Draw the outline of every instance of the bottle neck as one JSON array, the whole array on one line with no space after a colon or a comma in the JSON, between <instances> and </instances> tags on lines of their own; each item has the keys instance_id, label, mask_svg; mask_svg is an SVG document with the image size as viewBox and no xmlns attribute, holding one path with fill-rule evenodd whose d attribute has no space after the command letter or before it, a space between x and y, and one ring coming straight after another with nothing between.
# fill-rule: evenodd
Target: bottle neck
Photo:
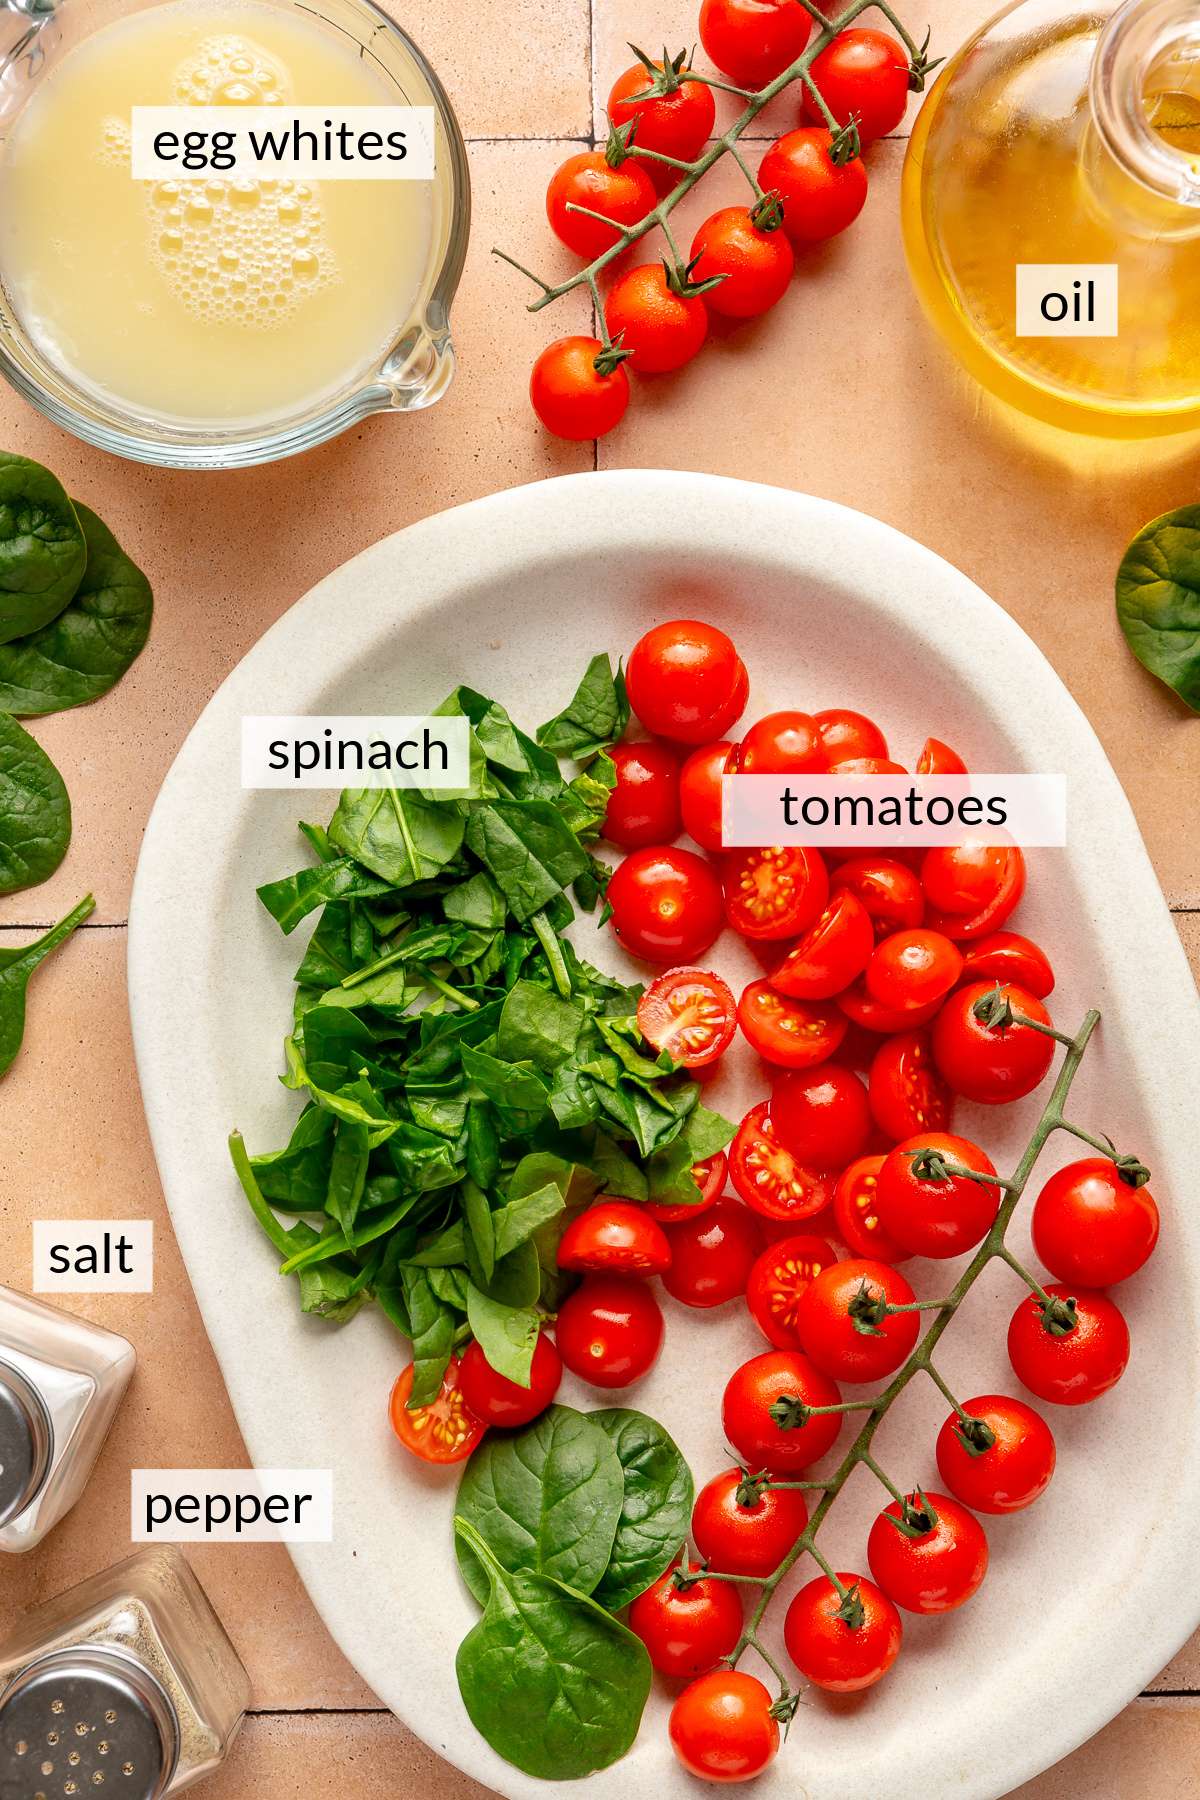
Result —
<instances>
[{"instance_id":1,"label":"bottle neck","mask_svg":"<svg viewBox=\"0 0 1200 1800\"><path fill-rule=\"evenodd\" d=\"M1099 38L1090 77L1090 103L1097 148L1116 167L1109 199L1119 198L1121 212L1139 213L1141 228L1175 237L1200 233L1200 8L1191 0L1127 0L1113 13Z\"/></svg>"}]
</instances>

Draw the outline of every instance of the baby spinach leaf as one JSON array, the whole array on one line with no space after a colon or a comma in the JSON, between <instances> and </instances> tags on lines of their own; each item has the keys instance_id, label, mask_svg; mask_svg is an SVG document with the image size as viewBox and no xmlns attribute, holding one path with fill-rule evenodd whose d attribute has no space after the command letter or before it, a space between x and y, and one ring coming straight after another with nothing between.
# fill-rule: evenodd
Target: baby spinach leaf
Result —
<instances>
[{"instance_id":1,"label":"baby spinach leaf","mask_svg":"<svg viewBox=\"0 0 1200 1800\"><path fill-rule=\"evenodd\" d=\"M1129 545L1117 574L1116 599L1118 618L1131 651L1148 670L1173 689L1192 710L1200 713L1200 506L1190 505L1168 512L1145 526Z\"/></svg>"},{"instance_id":2,"label":"baby spinach leaf","mask_svg":"<svg viewBox=\"0 0 1200 1800\"><path fill-rule=\"evenodd\" d=\"M563 1195L558 1186L552 1182L529 1194L508 1202L491 1214L496 1258L502 1258L533 1237L544 1227L564 1211L565 1203Z\"/></svg>"},{"instance_id":3,"label":"baby spinach leaf","mask_svg":"<svg viewBox=\"0 0 1200 1800\"><path fill-rule=\"evenodd\" d=\"M87 554L83 531L73 506L60 482L42 465L18 455L0 451L0 645L39 630L66 608L84 575Z\"/></svg>"},{"instance_id":4,"label":"baby spinach leaf","mask_svg":"<svg viewBox=\"0 0 1200 1800\"><path fill-rule=\"evenodd\" d=\"M33 942L23 945L3 945L0 949L0 1077L6 1072L16 1058L23 1037L27 988L30 977L39 964L70 936L80 923L94 911L95 901L89 894L61 921Z\"/></svg>"},{"instance_id":5,"label":"baby spinach leaf","mask_svg":"<svg viewBox=\"0 0 1200 1800\"><path fill-rule=\"evenodd\" d=\"M302 1213L321 1211L329 1187L329 1170L333 1149L335 1122L333 1115L313 1104L300 1115L287 1146L279 1151L251 1158L250 1162L263 1194L280 1210Z\"/></svg>"},{"instance_id":6,"label":"baby spinach leaf","mask_svg":"<svg viewBox=\"0 0 1200 1800\"><path fill-rule=\"evenodd\" d=\"M462 843L465 820L456 803L425 800L413 792L385 789L348 789L343 792L329 828L330 840L335 846L394 887L404 888L437 875L457 854Z\"/></svg>"},{"instance_id":7,"label":"baby spinach leaf","mask_svg":"<svg viewBox=\"0 0 1200 1800\"><path fill-rule=\"evenodd\" d=\"M45 881L62 862L71 837L71 810L68 794L58 770L33 738L7 713L0 712L0 893L10 893Z\"/></svg>"},{"instance_id":8,"label":"baby spinach leaf","mask_svg":"<svg viewBox=\"0 0 1200 1800\"><path fill-rule=\"evenodd\" d=\"M473 853L490 871L519 923L528 921L588 868L588 856L554 806L546 800L524 802L497 801L473 807L466 825L466 842Z\"/></svg>"},{"instance_id":9,"label":"baby spinach leaf","mask_svg":"<svg viewBox=\"0 0 1200 1800\"><path fill-rule=\"evenodd\" d=\"M502 1113L513 1130L531 1130L545 1113L547 1100L547 1085L532 1068L508 1062L465 1044L461 1052L463 1070L474 1086Z\"/></svg>"},{"instance_id":10,"label":"baby spinach leaf","mask_svg":"<svg viewBox=\"0 0 1200 1800\"><path fill-rule=\"evenodd\" d=\"M623 675L619 672L614 678L608 654L598 654L591 660L569 706L536 730L537 741L557 755L583 760L622 737L630 717Z\"/></svg>"},{"instance_id":11,"label":"baby spinach leaf","mask_svg":"<svg viewBox=\"0 0 1200 1800\"><path fill-rule=\"evenodd\" d=\"M390 883L373 875L348 857L326 862L257 889L258 898L280 925L285 934L290 934L309 913L331 901L377 897L391 892Z\"/></svg>"},{"instance_id":12,"label":"baby spinach leaf","mask_svg":"<svg viewBox=\"0 0 1200 1800\"><path fill-rule=\"evenodd\" d=\"M492 1280L497 1254L497 1246L491 1210L486 1194L471 1180L464 1182L462 1191L464 1219L478 1263L486 1281Z\"/></svg>"},{"instance_id":13,"label":"baby spinach leaf","mask_svg":"<svg viewBox=\"0 0 1200 1800\"><path fill-rule=\"evenodd\" d=\"M365 1185L369 1155L368 1129L365 1125L343 1122L339 1125L331 1159L329 1179L325 1205L327 1213L341 1228L347 1239L352 1238Z\"/></svg>"},{"instance_id":14,"label":"baby spinach leaf","mask_svg":"<svg viewBox=\"0 0 1200 1800\"><path fill-rule=\"evenodd\" d=\"M445 894L442 903L447 919L484 930L498 929L504 925L506 909L503 898L489 876L480 871Z\"/></svg>"},{"instance_id":15,"label":"baby spinach leaf","mask_svg":"<svg viewBox=\"0 0 1200 1800\"><path fill-rule=\"evenodd\" d=\"M622 1508L609 1563L594 1593L596 1600L614 1613L636 1598L664 1573L687 1536L694 1496L692 1472L674 1442L658 1422L635 1410L619 1408L597 1411L587 1416L609 1437L624 1471L624 1488Z\"/></svg>"},{"instance_id":16,"label":"baby spinach leaf","mask_svg":"<svg viewBox=\"0 0 1200 1800\"><path fill-rule=\"evenodd\" d=\"M511 989L504 1004L497 1036L497 1050L500 1057L511 1062L530 1062L548 1073L571 1055L582 1032L586 1015L582 1001L562 999L534 982L520 980Z\"/></svg>"},{"instance_id":17,"label":"baby spinach leaf","mask_svg":"<svg viewBox=\"0 0 1200 1800\"><path fill-rule=\"evenodd\" d=\"M468 1521L457 1520L456 1531L481 1560L491 1589L484 1614L460 1646L456 1666L462 1698L472 1722L496 1752L525 1772L551 1782L582 1778L617 1761L634 1743L651 1686L651 1666L643 1643L589 1599L546 1575L506 1572Z\"/></svg>"},{"instance_id":18,"label":"baby spinach leaf","mask_svg":"<svg viewBox=\"0 0 1200 1800\"><path fill-rule=\"evenodd\" d=\"M531 1363L539 1332L539 1314L532 1305L514 1306L498 1301L471 1282L467 1293L467 1316L471 1329L491 1368L520 1387L529 1388Z\"/></svg>"},{"instance_id":19,"label":"baby spinach leaf","mask_svg":"<svg viewBox=\"0 0 1200 1800\"><path fill-rule=\"evenodd\" d=\"M336 1325L344 1323L357 1312L367 1299L360 1272L333 1261L298 1270L301 1311L323 1317Z\"/></svg>"},{"instance_id":20,"label":"baby spinach leaf","mask_svg":"<svg viewBox=\"0 0 1200 1800\"><path fill-rule=\"evenodd\" d=\"M498 1261L490 1278L486 1277L475 1256L473 1244L468 1236L465 1247L467 1264L474 1284L500 1305L517 1310L533 1307L538 1298L541 1285L540 1267L536 1250L531 1241L523 1243Z\"/></svg>"},{"instance_id":21,"label":"baby spinach leaf","mask_svg":"<svg viewBox=\"0 0 1200 1800\"><path fill-rule=\"evenodd\" d=\"M549 1574L584 1594L592 1592L608 1567L623 1505L624 1475L610 1435L587 1416L565 1406L553 1406L516 1435L488 1436L472 1456L461 1480L455 1513L470 1523L505 1569ZM489 1582L480 1561L460 1538L456 1551L465 1581L481 1605L487 1600Z\"/></svg>"},{"instance_id":22,"label":"baby spinach leaf","mask_svg":"<svg viewBox=\"0 0 1200 1800\"><path fill-rule=\"evenodd\" d=\"M90 508L77 501L74 506L86 545L86 567L73 597L57 616L28 634L0 644L0 707L18 716L41 715L91 702L108 692L126 672L145 645L150 629L153 603L150 585L144 574L121 549L114 536Z\"/></svg>"},{"instance_id":23,"label":"baby spinach leaf","mask_svg":"<svg viewBox=\"0 0 1200 1800\"><path fill-rule=\"evenodd\" d=\"M452 1353L455 1327L454 1312L435 1293L425 1270L403 1265L399 1272L410 1331L414 1368L412 1390L407 1405L411 1410L430 1404L438 1394Z\"/></svg>"}]
</instances>

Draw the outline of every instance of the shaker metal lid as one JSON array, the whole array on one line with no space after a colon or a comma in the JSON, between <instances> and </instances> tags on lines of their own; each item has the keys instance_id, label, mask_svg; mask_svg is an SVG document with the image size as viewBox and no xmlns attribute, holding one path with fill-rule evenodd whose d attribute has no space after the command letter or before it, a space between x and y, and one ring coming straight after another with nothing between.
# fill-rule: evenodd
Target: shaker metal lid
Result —
<instances>
[{"instance_id":1,"label":"shaker metal lid","mask_svg":"<svg viewBox=\"0 0 1200 1800\"><path fill-rule=\"evenodd\" d=\"M43 1484L50 1465L52 1442L51 1425L44 1406L36 1392L15 1368L0 1360L0 1528L27 1510Z\"/></svg>"},{"instance_id":2,"label":"shaker metal lid","mask_svg":"<svg viewBox=\"0 0 1200 1800\"><path fill-rule=\"evenodd\" d=\"M178 1750L178 1726L172 1703L153 1675L141 1664L122 1653L95 1646L57 1652L30 1665L0 1698L0 1800L133 1800L159 1800L173 1774Z\"/></svg>"}]
</instances>

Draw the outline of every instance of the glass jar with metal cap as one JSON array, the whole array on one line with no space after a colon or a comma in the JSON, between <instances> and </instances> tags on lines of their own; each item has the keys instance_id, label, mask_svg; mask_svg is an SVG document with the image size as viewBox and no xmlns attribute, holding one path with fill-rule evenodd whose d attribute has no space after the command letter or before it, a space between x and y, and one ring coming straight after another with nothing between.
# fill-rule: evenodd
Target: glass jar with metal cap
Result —
<instances>
[{"instance_id":1,"label":"glass jar with metal cap","mask_svg":"<svg viewBox=\"0 0 1200 1800\"><path fill-rule=\"evenodd\" d=\"M249 1698L249 1678L210 1603L182 1553L167 1546L146 1550L31 1611L0 1647L0 1800L159 1800L188 1788L222 1764L240 1727Z\"/></svg>"},{"instance_id":2,"label":"glass jar with metal cap","mask_svg":"<svg viewBox=\"0 0 1200 1800\"><path fill-rule=\"evenodd\" d=\"M79 1498L121 1402L135 1364L135 1352L126 1339L42 1302L0 1285L0 1552L24 1551L38 1544ZM8 1798L0 1783L0 1800Z\"/></svg>"}]
</instances>

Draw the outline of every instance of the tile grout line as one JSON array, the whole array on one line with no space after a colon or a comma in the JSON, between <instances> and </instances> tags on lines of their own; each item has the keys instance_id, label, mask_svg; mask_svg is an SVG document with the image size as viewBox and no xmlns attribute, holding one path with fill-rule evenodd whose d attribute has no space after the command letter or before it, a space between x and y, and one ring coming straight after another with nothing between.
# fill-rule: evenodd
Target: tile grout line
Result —
<instances>
[{"instance_id":1,"label":"tile grout line","mask_svg":"<svg viewBox=\"0 0 1200 1800\"><path fill-rule=\"evenodd\" d=\"M0 935L14 931L44 931L50 929L57 921L53 919L32 921L14 921L0 924ZM76 929L81 932L104 931L122 931L128 929L128 919L114 921L85 921ZM1167 907L1172 918L1200 917L1200 905L1181 904ZM598 449L598 442L593 440L594 447Z\"/></svg>"},{"instance_id":2,"label":"tile grout line","mask_svg":"<svg viewBox=\"0 0 1200 1800\"><path fill-rule=\"evenodd\" d=\"M245 1717L255 1719L326 1718L362 1717L367 1718L394 1718L389 1708L381 1705L376 1707L361 1706L357 1707L317 1706L305 1707L249 1708ZM1174 1700L1200 1700L1200 1689L1178 1688L1180 1689L1140 1690L1131 1704L1141 1701Z\"/></svg>"}]
</instances>

